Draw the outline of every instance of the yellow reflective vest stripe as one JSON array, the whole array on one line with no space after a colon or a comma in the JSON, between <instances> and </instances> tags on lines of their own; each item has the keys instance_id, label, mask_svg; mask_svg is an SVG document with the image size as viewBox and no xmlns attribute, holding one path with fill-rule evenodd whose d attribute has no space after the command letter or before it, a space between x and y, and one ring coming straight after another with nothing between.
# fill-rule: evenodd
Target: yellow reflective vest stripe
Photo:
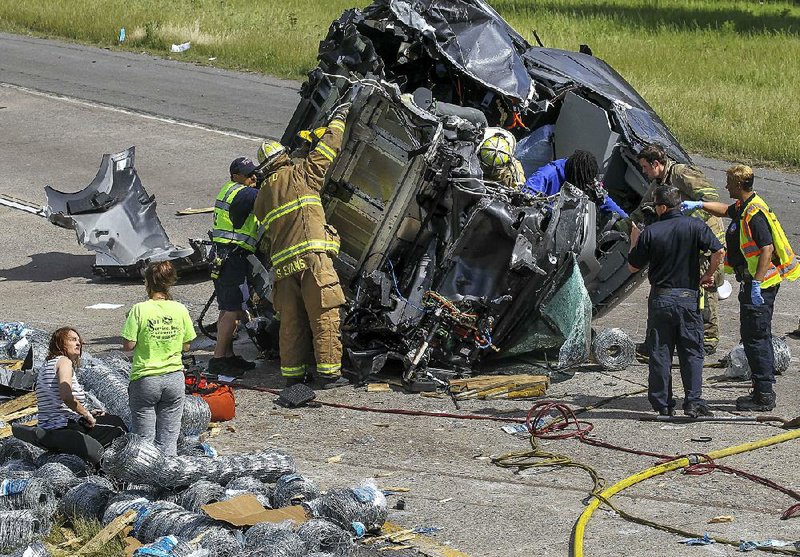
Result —
<instances>
[{"instance_id":1,"label":"yellow reflective vest stripe","mask_svg":"<svg viewBox=\"0 0 800 557\"><path fill-rule=\"evenodd\" d=\"M265 227L268 228L273 221L305 206L310 205L315 205L322 206L320 197L316 195L306 195L284 204L267 213L263 222Z\"/></svg>"},{"instance_id":2,"label":"yellow reflective vest stripe","mask_svg":"<svg viewBox=\"0 0 800 557\"><path fill-rule=\"evenodd\" d=\"M755 277L761 250L752 237L750 222L754 215L759 212L765 215L772 234L774 253L764 279L761 284L762 288L769 288L779 283L784 279L792 281L800 279L800 265L777 218L764 201L758 195L754 195L746 207L739 226L740 248L745 258L749 274ZM726 256L726 270L730 269Z\"/></svg>"},{"instance_id":3,"label":"yellow reflective vest stripe","mask_svg":"<svg viewBox=\"0 0 800 557\"><path fill-rule=\"evenodd\" d=\"M264 232L264 229L253 214L250 214L240 228L235 228L230 217L230 207L236 195L247 186L231 181L223 186L215 201L214 216L214 224L212 232L212 240L217 243L237 245L250 252L255 252L259 241Z\"/></svg>"}]
</instances>

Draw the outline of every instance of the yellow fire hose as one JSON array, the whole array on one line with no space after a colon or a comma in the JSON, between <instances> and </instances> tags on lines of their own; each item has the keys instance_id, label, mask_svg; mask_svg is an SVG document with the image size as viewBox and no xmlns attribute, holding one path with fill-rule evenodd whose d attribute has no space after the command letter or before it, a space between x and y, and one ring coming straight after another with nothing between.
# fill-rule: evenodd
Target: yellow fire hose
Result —
<instances>
[{"instance_id":1,"label":"yellow fire hose","mask_svg":"<svg viewBox=\"0 0 800 557\"><path fill-rule=\"evenodd\" d=\"M683 457L652 467L626 478L603 491L598 498L594 498L581 515L575 525L572 552L573 557L583 557L583 540L586 526L593 513L601 503L601 499L607 499L627 488L646 479L666 473L692 464L688 457ZM800 438L800 429L768 438L708 453L708 458L715 460L729 456L770 446Z\"/></svg>"}]
</instances>

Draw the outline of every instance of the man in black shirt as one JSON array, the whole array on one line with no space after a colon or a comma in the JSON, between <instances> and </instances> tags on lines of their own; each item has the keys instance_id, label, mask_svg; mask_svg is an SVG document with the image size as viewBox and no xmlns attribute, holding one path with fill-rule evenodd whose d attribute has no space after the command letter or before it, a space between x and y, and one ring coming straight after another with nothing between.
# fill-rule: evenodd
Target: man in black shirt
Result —
<instances>
[{"instance_id":1,"label":"man in black shirt","mask_svg":"<svg viewBox=\"0 0 800 557\"><path fill-rule=\"evenodd\" d=\"M681 215L679 207L681 200L679 189L670 186L658 186L654 193L654 201L659 220L646 228L640 233L637 227L632 228L629 267L632 273L649 264L649 278L651 289L648 304L647 342L650 349L648 387L648 397L653 409L663 415L673 415L675 403L673 396L671 370L673 354L677 347L681 376L685 394L683 409L686 415L692 418L713 415L702 397L703 343L703 326L702 313L699 308L699 285L710 286L714 281L714 274L722 261L724 248L704 221ZM701 277L698 254L702 252L712 252L710 265Z\"/></svg>"}]
</instances>

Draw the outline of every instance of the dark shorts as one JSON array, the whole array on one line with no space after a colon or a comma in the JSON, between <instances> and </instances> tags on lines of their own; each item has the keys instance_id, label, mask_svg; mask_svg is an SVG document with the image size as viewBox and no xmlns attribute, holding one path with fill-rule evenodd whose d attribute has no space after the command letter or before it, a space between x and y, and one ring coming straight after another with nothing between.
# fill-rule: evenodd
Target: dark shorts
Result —
<instances>
[{"instance_id":1,"label":"dark shorts","mask_svg":"<svg viewBox=\"0 0 800 557\"><path fill-rule=\"evenodd\" d=\"M219 278L214 281L215 292L216 292L218 306L220 311L243 311L245 308L245 303L249 298L249 289L247 283L248 263L245 256L237 255L231 255L226 260Z\"/></svg>"}]
</instances>

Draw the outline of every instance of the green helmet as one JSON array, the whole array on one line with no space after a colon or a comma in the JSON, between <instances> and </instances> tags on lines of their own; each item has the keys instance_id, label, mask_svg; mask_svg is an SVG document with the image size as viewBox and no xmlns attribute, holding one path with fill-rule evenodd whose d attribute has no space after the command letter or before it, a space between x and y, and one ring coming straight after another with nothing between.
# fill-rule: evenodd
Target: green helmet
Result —
<instances>
[{"instance_id":1,"label":"green helmet","mask_svg":"<svg viewBox=\"0 0 800 557\"><path fill-rule=\"evenodd\" d=\"M484 139L479 147L478 152L479 157L483 165L487 167L498 167L506 165L511 161L516 145L516 140L512 134L505 129L494 127L490 127L485 130Z\"/></svg>"}]
</instances>

